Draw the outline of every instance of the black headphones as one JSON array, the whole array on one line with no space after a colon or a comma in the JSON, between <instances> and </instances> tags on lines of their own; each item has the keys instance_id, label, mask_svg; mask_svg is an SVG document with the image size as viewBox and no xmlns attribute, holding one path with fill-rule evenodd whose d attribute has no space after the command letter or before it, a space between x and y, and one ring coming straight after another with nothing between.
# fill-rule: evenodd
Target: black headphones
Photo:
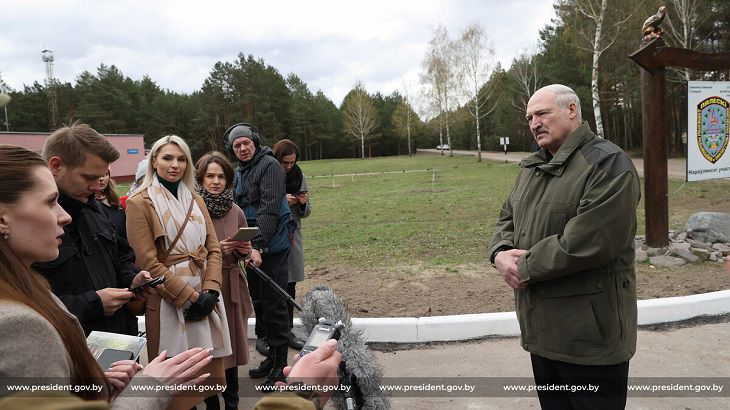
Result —
<instances>
[{"instance_id":1,"label":"black headphones","mask_svg":"<svg viewBox=\"0 0 730 410\"><path fill-rule=\"evenodd\" d=\"M247 131L236 137L245 136L249 136L257 144L255 145L260 145L260 137L258 128L250 123L242 122L233 125L228 128L223 135L224 145L227 151L235 156L232 145L233 141L229 141L229 136L233 130L239 127L245 127Z\"/></svg>"}]
</instances>

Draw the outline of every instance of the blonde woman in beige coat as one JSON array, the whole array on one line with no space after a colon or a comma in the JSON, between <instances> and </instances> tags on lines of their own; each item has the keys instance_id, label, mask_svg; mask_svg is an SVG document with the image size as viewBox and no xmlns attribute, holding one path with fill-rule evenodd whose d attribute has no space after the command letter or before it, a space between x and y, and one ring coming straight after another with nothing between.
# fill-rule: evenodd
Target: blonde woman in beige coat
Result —
<instances>
[{"instance_id":1,"label":"blonde woman in beige coat","mask_svg":"<svg viewBox=\"0 0 730 410\"><path fill-rule=\"evenodd\" d=\"M202 198L194 192L194 171L189 147L179 136L166 136L154 143L151 150L147 173L141 187L127 200L127 227L129 243L135 251L137 264L154 277L165 276L164 292L147 300L145 313L148 338L148 354L154 357L161 349L174 353L194 347L212 349L213 361L203 370L212 374L206 382L211 389L205 392L188 393L183 397L176 397L170 408L189 409L211 394L218 392L217 386L225 386L223 358L231 354L231 346L224 305L219 296L221 291L221 252L212 222Z\"/></svg>"}]
</instances>

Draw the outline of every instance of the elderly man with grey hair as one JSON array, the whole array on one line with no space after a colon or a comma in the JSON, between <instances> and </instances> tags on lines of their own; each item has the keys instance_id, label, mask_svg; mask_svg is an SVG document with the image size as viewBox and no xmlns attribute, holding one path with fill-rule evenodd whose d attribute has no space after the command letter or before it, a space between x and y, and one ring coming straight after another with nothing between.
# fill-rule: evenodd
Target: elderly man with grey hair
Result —
<instances>
[{"instance_id":1,"label":"elderly man with grey hair","mask_svg":"<svg viewBox=\"0 0 730 410\"><path fill-rule=\"evenodd\" d=\"M640 198L639 178L631 160L623 150L611 142L596 136L581 119L579 99L573 90L563 85L555 84L537 90L527 104L526 119L540 150L523 159L514 187L501 209L489 251L490 260L502 278L514 291L523 348L530 353L535 381L541 406L545 409L625 408L629 361L635 352L637 318L634 261L634 237L637 225L636 208Z\"/></svg>"}]
</instances>

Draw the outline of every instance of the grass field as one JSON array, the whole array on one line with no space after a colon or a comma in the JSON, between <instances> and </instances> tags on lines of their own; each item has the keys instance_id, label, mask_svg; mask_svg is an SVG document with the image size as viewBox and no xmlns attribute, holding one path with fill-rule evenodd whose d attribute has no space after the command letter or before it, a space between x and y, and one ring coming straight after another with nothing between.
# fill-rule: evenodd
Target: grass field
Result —
<instances>
[{"instance_id":1,"label":"grass field","mask_svg":"<svg viewBox=\"0 0 730 410\"><path fill-rule=\"evenodd\" d=\"M303 232L308 269L323 266L360 270L369 268L382 269L398 266L436 267L447 271L458 265L484 265L486 249L501 205L510 191L519 168L517 164L487 161L479 163L473 157L426 155L394 157L307 161L298 163L308 179L313 210L311 216L303 221ZM670 181L669 188L670 229L682 229L689 216L697 211L712 211L729 212L730 186L726 181L691 182ZM644 232L644 200L637 209L639 235ZM120 192L126 192L128 184L118 186Z\"/></svg>"},{"instance_id":2,"label":"grass field","mask_svg":"<svg viewBox=\"0 0 730 410\"><path fill-rule=\"evenodd\" d=\"M511 188L506 182L514 178L518 166L488 162L478 163L472 158L461 157L418 156L378 158L363 160L329 160L304 162L300 164L308 179L313 210L312 215L302 223L306 256L308 264L371 267L384 267L409 263L415 260L430 265L472 263L481 259L501 203ZM322 176L335 174L389 172L397 172L363 176ZM419 172L398 172L404 170L427 170Z\"/></svg>"},{"instance_id":3,"label":"grass field","mask_svg":"<svg viewBox=\"0 0 730 410\"><path fill-rule=\"evenodd\" d=\"M300 162L300 166L308 177L313 211L311 216L302 223L307 263L311 266L384 267L418 262L426 266L433 265L484 264L486 249L501 205L511 189L519 165L487 161L478 164L473 157L449 157L437 155L420 155L412 157L393 157L366 159L325 160ZM682 229L689 216L699 210L728 212L730 200L730 185L723 181L692 182L669 181L670 229ZM427 169L436 171L347 176L342 174L384 172ZM644 232L644 204L642 200L637 210L640 234Z\"/></svg>"}]
</instances>

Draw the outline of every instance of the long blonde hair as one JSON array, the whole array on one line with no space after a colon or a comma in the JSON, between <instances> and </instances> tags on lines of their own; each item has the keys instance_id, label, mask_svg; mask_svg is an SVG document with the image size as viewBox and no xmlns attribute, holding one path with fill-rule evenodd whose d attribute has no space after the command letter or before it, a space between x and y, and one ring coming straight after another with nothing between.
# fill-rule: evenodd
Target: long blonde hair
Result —
<instances>
[{"instance_id":1,"label":"long blonde hair","mask_svg":"<svg viewBox=\"0 0 730 410\"><path fill-rule=\"evenodd\" d=\"M10 300L28 306L44 317L55 328L62 340L72 362L71 383L77 386L100 384L104 387L101 393L79 389L77 395L85 399L108 399L108 386L103 371L89 351L82 331L71 316L62 310L51 295L48 282L41 276L22 263L7 241L0 239L0 299ZM22 147L0 144L0 203L10 205L17 203L25 193L33 189L37 182L31 171L37 167L48 167L47 162L39 155ZM0 329L1 333L13 331L13 329ZM34 340L28 340L29 344L38 342ZM62 357L64 352L56 352Z\"/></svg>"},{"instance_id":2,"label":"long blonde hair","mask_svg":"<svg viewBox=\"0 0 730 410\"><path fill-rule=\"evenodd\" d=\"M191 192L195 192L195 170L190 149L186 142L178 136L174 135L168 135L157 140L153 145L151 149L147 166L147 171L144 179L141 185L136 192L142 191L151 185L156 174L153 163L162 147L168 144L176 144L183 152L187 159L187 165L181 181L183 183L189 188Z\"/></svg>"}]
</instances>

